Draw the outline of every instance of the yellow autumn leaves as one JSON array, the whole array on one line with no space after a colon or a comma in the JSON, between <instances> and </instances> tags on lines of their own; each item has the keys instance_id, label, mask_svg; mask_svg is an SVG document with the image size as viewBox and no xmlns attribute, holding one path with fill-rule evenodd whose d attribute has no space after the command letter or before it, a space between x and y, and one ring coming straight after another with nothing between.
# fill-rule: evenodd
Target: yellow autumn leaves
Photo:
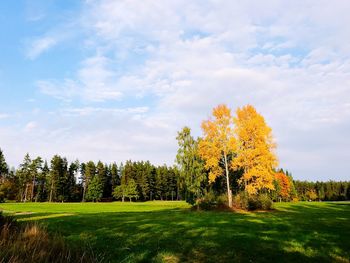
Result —
<instances>
[{"instance_id":1,"label":"yellow autumn leaves","mask_svg":"<svg viewBox=\"0 0 350 263\"><path fill-rule=\"evenodd\" d=\"M231 111L226 105L220 105L213 109L213 117L208 120L202 122L203 137L199 144L199 154L205 162L205 167L210 171L209 176L209 181L214 182L217 177L226 174L229 203L231 195L229 183L229 170L235 171L239 170L243 171L243 175L239 180L239 182L249 194L256 194L262 190L273 190L274 170L278 164L277 158L274 152L276 146L273 140L271 128L266 123L263 117L257 112L253 106L249 105L237 109L235 118L232 116Z\"/></svg>"}]
</instances>

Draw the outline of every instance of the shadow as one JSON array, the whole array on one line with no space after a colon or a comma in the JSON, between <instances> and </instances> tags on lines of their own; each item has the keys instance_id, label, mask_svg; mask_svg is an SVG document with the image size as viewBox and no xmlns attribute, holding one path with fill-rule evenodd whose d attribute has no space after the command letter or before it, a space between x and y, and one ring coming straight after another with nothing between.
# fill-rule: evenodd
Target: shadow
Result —
<instances>
[{"instance_id":1,"label":"shadow","mask_svg":"<svg viewBox=\"0 0 350 263\"><path fill-rule=\"evenodd\" d=\"M350 206L331 203L298 203L285 205L276 205L276 211L269 213L253 213L199 212L182 209L176 209L141 212L111 212L70 214L65 216L56 216L62 213L37 213L15 216L23 221L35 218L46 225L50 232L59 232L73 246L87 245L98 253L103 254L105 262L349 262L350 254Z\"/></svg>"}]
</instances>

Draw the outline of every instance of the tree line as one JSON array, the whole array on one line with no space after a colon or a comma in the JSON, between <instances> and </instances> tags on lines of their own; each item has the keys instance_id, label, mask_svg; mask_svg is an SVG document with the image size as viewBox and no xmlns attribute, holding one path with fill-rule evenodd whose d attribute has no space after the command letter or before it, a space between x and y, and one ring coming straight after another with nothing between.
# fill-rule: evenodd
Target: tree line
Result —
<instances>
[{"instance_id":1,"label":"tree line","mask_svg":"<svg viewBox=\"0 0 350 263\"><path fill-rule=\"evenodd\" d=\"M350 200L350 181L337 182L335 181L322 182L294 181L295 188L298 194L299 200L305 201L309 200L316 201L314 200L325 201L339 201Z\"/></svg>"},{"instance_id":2,"label":"tree line","mask_svg":"<svg viewBox=\"0 0 350 263\"><path fill-rule=\"evenodd\" d=\"M29 154L25 155L23 162L19 165L18 169L10 169L6 162L2 151L0 149L0 200L14 200L24 202L30 201L35 202L63 202L129 200L138 200L142 201L155 200L178 200L182 199L183 189L177 168L165 165L161 166L156 166L147 161L134 162L130 161L118 165L115 163L105 164L100 161L96 163L92 161L84 162L80 163L80 161L68 162L66 158L56 155L51 159L50 163L40 157L31 158Z\"/></svg>"},{"instance_id":3,"label":"tree line","mask_svg":"<svg viewBox=\"0 0 350 263\"><path fill-rule=\"evenodd\" d=\"M224 178L218 178L213 185L209 183L209 173L205 169L203 160L195 156L189 159L192 163L181 161L181 155L184 149L188 148L185 152L189 155L188 149L192 149L197 143L190 134L190 128L185 128L178 136L179 144L184 143L183 147L180 147L176 162L187 166L186 170L192 169L190 174L185 174L176 166L170 167L165 165L161 166L156 166L147 161L132 162L128 161L124 164L105 164L100 161L96 163L92 161L80 163L77 161L69 163L66 158L56 155L48 162L39 157L32 159L26 154L23 161L17 169L10 169L0 148L0 201L7 200L42 202L81 202L88 201L137 200L141 201L158 200L186 200L191 203L211 191L222 193L226 190ZM271 198L275 201L307 200L334 201L350 200L350 182L313 182L293 180L291 173L280 168L276 173L274 184L275 190L270 192ZM239 185L238 181L242 174L230 171L230 183L234 195L238 193L243 189ZM193 155L197 153L192 150Z\"/></svg>"}]
</instances>

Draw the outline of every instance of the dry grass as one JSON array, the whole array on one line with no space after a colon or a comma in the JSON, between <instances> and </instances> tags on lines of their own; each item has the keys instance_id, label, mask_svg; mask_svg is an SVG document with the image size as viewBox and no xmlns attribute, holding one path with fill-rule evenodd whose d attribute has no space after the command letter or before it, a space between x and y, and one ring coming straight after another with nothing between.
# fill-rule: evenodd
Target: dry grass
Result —
<instances>
[{"instance_id":1,"label":"dry grass","mask_svg":"<svg viewBox=\"0 0 350 263\"><path fill-rule=\"evenodd\" d=\"M19 224L11 218L6 218L0 215L0 263L10 262L11 263L34 262L51 262L55 263L72 262L101 262L103 258L98 259L93 253L93 251L85 252L83 250L71 249L67 247L62 237L55 235L49 235L45 228L36 223Z\"/></svg>"}]
</instances>

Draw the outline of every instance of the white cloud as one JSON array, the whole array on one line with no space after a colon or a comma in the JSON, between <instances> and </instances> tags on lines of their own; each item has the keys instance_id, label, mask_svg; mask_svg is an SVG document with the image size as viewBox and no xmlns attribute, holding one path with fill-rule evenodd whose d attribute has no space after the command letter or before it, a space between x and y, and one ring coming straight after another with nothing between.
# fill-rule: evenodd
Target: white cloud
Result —
<instances>
[{"instance_id":1,"label":"white cloud","mask_svg":"<svg viewBox=\"0 0 350 263\"><path fill-rule=\"evenodd\" d=\"M41 54L45 52L56 45L57 44L57 40L54 38L50 36L43 36L45 37L38 38L32 41L28 47L27 46L26 56L30 59L34 59L41 55Z\"/></svg>"},{"instance_id":2,"label":"white cloud","mask_svg":"<svg viewBox=\"0 0 350 263\"><path fill-rule=\"evenodd\" d=\"M36 83L41 92L61 100L70 101L73 99L80 98L87 101L101 101L118 99L123 95L117 84L116 74L109 68L109 61L106 57L100 56L96 56L85 59L82 63L82 66L78 72L75 80L71 79L64 79L63 81L55 80L41 80Z\"/></svg>"},{"instance_id":3,"label":"white cloud","mask_svg":"<svg viewBox=\"0 0 350 263\"><path fill-rule=\"evenodd\" d=\"M281 165L295 172L297 178L329 179L331 175L345 179L349 166L347 162L339 163L341 156L350 156L349 147L344 146L349 139L346 127L350 127L350 43L350 29L346 26L350 21L347 12L350 6L349 1L340 1L335 4L328 1L305 1L301 4L272 1L191 1L106 1L88 2L80 17L80 29L89 33L82 42L91 54L82 61L79 69L68 79L42 80L37 83L42 93L67 101L83 100L88 106L72 108L61 110L63 126L75 123L72 127L57 135L63 146L57 145L56 151L88 158L115 159L124 160L130 157L171 162L176 153L176 131L184 125L191 125L198 136L200 121L209 115L212 107L220 103L226 103L234 108L250 103L256 106L272 127L279 145ZM89 103L110 101L127 104L133 111L110 108L92 107ZM139 107L140 101L151 97L149 105ZM334 167L327 166L328 163L337 163L337 175L333 175Z\"/></svg>"},{"instance_id":4,"label":"white cloud","mask_svg":"<svg viewBox=\"0 0 350 263\"><path fill-rule=\"evenodd\" d=\"M83 108L71 108L63 109L62 112L65 115L70 115L74 116L78 115L78 116L104 113L109 114L117 115L124 114L131 114L129 113L138 114L143 114L147 112L149 107L124 108L103 108L89 107L85 107Z\"/></svg>"}]
</instances>

